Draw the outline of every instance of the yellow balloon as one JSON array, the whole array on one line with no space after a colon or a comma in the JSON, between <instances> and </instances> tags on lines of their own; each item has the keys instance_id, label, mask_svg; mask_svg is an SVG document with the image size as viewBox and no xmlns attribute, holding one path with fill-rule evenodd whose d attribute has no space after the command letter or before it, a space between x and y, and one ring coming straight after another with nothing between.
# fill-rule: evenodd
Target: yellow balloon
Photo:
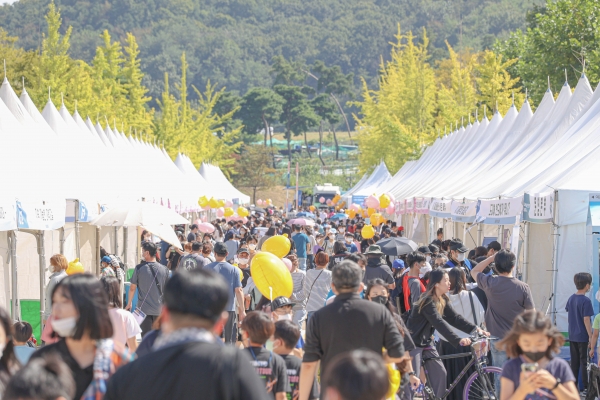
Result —
<instances>
[{"instance_id":1,"label":"yellow balloon","mask_svg":"<svg viewBox=\"0 0 600 400\"><path fill-rule=\"evenodd\" d=\"M256 286L262 295L272 300L278 296L291 297L293 290L293 283L291 274L287 267L279 257L267 252L261 251L252 258L251 265L251 275Z\"/></svg>"},{"instance_id":2,"label":"yellow balloon","mask_svg":"<svg viewBox=\"0 0 600 400\"><path fill-rule=\"evenodd\" d=\"M379 213L374 213L370 216L372 225L377 226L384 222L384 217Z\"/></svg>"},{"instance_id":3,"label":"yellow balloon","mask_svg":"<svg viewBox=\"0 0 600 400\"><path fill-rule=\"evenodd\" d=\"M381 209L385 209L386 208L390 205L391 201L390 197L388 195L384 194L383 194L379 197L380 207Z\"/></svg>"},{"instance_id":4,"label":"yellow balloon","mask_svg":"<svg viewBox=\"0 0 600 400\"><path fill-rule=\"evenodd\" d=\"M364 239L368 239L373 238L375 234L375 230L372 225L366 225L362 228L361 235Z\"/></svg>"},{"instance_id":5,"label":"yellow balloon","mask_svg":"<svg viewBox=\"0 0 600 400\"><path fill-rule=\"evenodd\" d=\"M376 210L372 208L368 208L367 210L367 214L369 217L376 212Z\"/></svg>"},{"instance_id":6,"label":"yellow balloon","mask_svg":"<svg viewBox=\"0 0 600 400\"><path fill-rule=\"evenodd\" d=\"M208 203L211 209L216 209L220 207L219 204L219 202L215 199L211 197L211 198Z\"/></svg>"},{"instance_id":7,"label":"yellow balloon","mask_svg":"<svg viewBox=\"0 0 600 400\"><path fill-rule=\"evenodd\" d=\"M226 207L224 210L224 216L226 217L230 217L234 215L234 210L230 207Z\"/></svg>"},{"instance_id":8,"label":"yellow balloon","mask_svg":"<svg viewBox=\"0 0 600 400\"><path fill-rule=\"evenodd\" d=\"M273 254L279 258L286 256L289 252L291 248L291 243L289 239L282 235L278 235L270 238L265 241L260 249L264 252L267 252Z\"/></svg>"},{"instance_id":9,"label":"yellow balloon","mask_svg":"<svg viewBox=\"0 0 600 400\"><path fill-rule=\"evenodd\" d=\"M354 219L356 215L356 211L352 210L347 210L347 213L350 219Z\"/></svg>"},{"instance_id":10,"label":"yellow balloon","mask_svg":"<svg viewBox=\"0 0 600 400\"><path fill-rule=\"evenodd\" d=\"M391 364L387 364L387 368L388 370L390 387L386 396L386 399L394 399L398 390L399 390L401 381L401 374L397 369L393 368Z\"/></svg>"},{"instance_id":11,"label":"yellow balloon","mask_svg":"<svg viewBox=\"0 0 600 400\"><path fill-rule=\"evenodd\" d=\"M82 264L79 260L79 258L76 258L76 259L70 262L69 261L68 267L66 270L67 275L71 275L85 272L84 268Z\"/></svg>"},{"instance_id":12,"label":"yellow balloon","mask_svg":"<svg viewBox=\"0 0 600 400\"><path fill-rule=\"evenodd\" d=\"M198 201L199 206L203 208L207 206L209 202L209 200L205 197L207 196L201 196Z\"/></svg>"},{"instance_id":13,"label":"yellow balloon","mask_svg":"<svg viewBox=\"0 0 600 400\"><path fill-rule=\"evenodd\" d=\"M243 207L238 207L237 212L240 217L245 217L249 215L249 213L247 209Z\"/></svg>"},{"instance_id":14,"label":"yellow balloon","mask_svg":"<svg viewBox=\"0 0 600 400\"><path fill-rule=\"evenodd\" d=\"M218 206L221 207L225 207L226 202L224 201L226 200L220 199L222 200L218 200Z\"/></svg>"},{"instance_id":15,"label":"yellow balloon","mask_svg":"<svg viewBox=\"0 0 600 400\"><path fill-rule=\"evenodd\" d=\"M312 205L310 207L309 205L309 209L312 211L315 211L316 209L316 207Z\"/></svg>"}]
</instances>

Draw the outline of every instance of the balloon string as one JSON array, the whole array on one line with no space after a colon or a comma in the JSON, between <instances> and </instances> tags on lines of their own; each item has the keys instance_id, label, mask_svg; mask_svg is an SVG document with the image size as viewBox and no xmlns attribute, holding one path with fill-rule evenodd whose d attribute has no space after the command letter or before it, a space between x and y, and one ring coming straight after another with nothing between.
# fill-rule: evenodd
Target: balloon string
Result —
<instances>
[{"instance_id":1,"label":"balloon string","mask_svg":"<svg viewBox=\"0 0 600 400\"><path fill-rule=\"evenodd\" d=\"M270 295L270 299L272 302L273 298L273 290L271 286L269 287Z\"/></svg>"}]
</instances>

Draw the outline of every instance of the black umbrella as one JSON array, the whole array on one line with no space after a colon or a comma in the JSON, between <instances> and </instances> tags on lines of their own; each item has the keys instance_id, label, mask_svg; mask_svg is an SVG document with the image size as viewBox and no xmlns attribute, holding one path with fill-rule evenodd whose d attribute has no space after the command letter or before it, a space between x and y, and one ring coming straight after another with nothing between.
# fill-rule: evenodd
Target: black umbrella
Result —
<instances>
[{"instance_id":1,"label":"black umbrella","mask_svg":"<svg viewBox=\"0 0 600 400\"><path fill-rule=\"evenodd\" d=\"M382 252L386 255L394 256L398 256L403 255L409 253L418 249L418 245L411 240L403 237L391 237L379 240L376 244L380 246Z\"/></svg>"},{"instance_id":2,"label":"black umbrella","mask_svg":"<svg viewBox=\"0 0 600 400\"><path fill-rule=\"evenodd\" d=\"M267 212L262 208L260 207L254 207L253 211L263 213L263 214Z\"/></svg>"}]
</instances>

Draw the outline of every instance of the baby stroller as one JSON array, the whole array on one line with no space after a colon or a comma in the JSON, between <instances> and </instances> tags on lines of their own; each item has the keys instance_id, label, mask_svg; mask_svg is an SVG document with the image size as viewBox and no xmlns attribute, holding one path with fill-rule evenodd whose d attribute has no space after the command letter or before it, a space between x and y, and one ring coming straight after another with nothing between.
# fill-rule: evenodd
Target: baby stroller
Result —
<instances>
[{"instance_id":1,"label":"baby stroller","mask_svg":"<svg viewBox=\"0 0 600 400\"><path fill-rule=\"evenodd\" d=\"M600 367L596 364L588 361L588 366L587 370L588 376L588 389L586 397L586 400L593 400L600 397Z\"/></svg>"}]
</instances>

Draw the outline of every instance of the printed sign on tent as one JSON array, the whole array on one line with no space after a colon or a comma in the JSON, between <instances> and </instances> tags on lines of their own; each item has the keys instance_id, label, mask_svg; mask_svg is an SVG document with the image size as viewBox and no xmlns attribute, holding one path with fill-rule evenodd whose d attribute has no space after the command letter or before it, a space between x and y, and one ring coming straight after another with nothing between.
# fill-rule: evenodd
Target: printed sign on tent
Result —
<instances>
[{"instance_id":1,"label":"printed sign on tent","mask_svg":"<svg viewBox=\"0 0 600 400\"><path fill-rule=\"evenodd\" d=\"M65 218L65 222L75 222L75 213L76 207L78 214L78 222L89 222L95 218L99 215L99 208L97 202L93 201L79 200L78 207L75 200L67 200L66 205Z\"/></svg>"},{"instance_id":2,"label":"printed sign on tent","mask_svg":"<svg viewBox=\"0 0 600 400\"><path fill-rule=\"evenodd\" d=\"M477 201L452 201L451 208L451 217L453 221L458 222L468 223L472 223L476 220Z\"/></svg>"},{"instance_id":3,"label":"printed sign on tent","mask_svg":"<svg viewBox=\"0 0 600 400\"><path fill-rule=\"evenodd\" d=\"M406 213L405 208L405 200L401 200L396 202L396 214L400 215Z\"/></svg>"},{"instance_id":4,"label":"printed sign on tent","mask_svg":"<svg viewBox=\"0 0 600 400\"><path fill-rule=\"evenodd\" d=\"M520 222L520 218L523 210L522 200L523 202L523 196L519 196L520 197L494 200L479 200L477 207L476 218L475 222L480 222L489 225L508 225Z\"/></svg>"},{"instance_id":5,"label":"printed sign on tent","mask_svg":"<svg viewBox=\"0 0 600 400\"><path fill-rule=\"evenodd\" d=\"M429 215L436 217L443 218L451 218L451 209L452 199L443 200L445 199L437 199L433 198L431 202L429 209Z\"/></svg>"},{"instance_id":6,"label":"printed sign on tent","mask_svg":"<svg viewBox=\"0 0 600 400\"><path fill-rule=\"evenodd\" d=\"M63 227L65 223L65 212L66 206L64 200L57 200L21 201L17 200L16 204L17 218L17 224L19 229L46 230L54 230Z\"/></svg>"},{"instance_id":7,"label":"printed sign on tent","mask_svg":"<svg viewBox=\"0 0 600 400\"><path fill-rule=\"evenodd\" d=\"M431 198L417 198L415 199L416 209L416 213L419 214L429 214L429 208L431 200Z\"/></svg>"},{"instance_id":8,"label":"printed sign on tent","mask_svg":"<svg viewBox=\"0 0 600 400\"><path fill-rule=\"evenodd\" d=\"M5 198L0 200L0 231L6 231L13 230L17 229L17 223L15 203L15 198Z\"/></svg>"},{"instance_id":9,"label":"printed sign on tent","mask_svg":"<svg viewBox=\"0 0 600 400\"><path fill-rule=\"evenodd\" d=\"M549 223L553 221L554 207L554 192L547 194L524 193L523 210L523 216L525 221L536 223Z\"/></svg>"},{"instance_id":10,"label":"printed sign on tent","mask_svg":"<svg viewBox=\"0 0 600 400\"><path fill-rule=\"evenodd\" d=\"M414 213L416 212L415 207L415 199L413 198L411 198L406 200L406 213Z\"/></svg>"},{"instance_id":11,"label":"printed sign on tent","mask_svg":"<svg viewBox=\"0 0 600 400\"><path fill-rule=\"evenodd\" d=\"M600 227L600 193L590 193L589 196L588 224L595 228Z\"/></svg>"}]
</instances>

